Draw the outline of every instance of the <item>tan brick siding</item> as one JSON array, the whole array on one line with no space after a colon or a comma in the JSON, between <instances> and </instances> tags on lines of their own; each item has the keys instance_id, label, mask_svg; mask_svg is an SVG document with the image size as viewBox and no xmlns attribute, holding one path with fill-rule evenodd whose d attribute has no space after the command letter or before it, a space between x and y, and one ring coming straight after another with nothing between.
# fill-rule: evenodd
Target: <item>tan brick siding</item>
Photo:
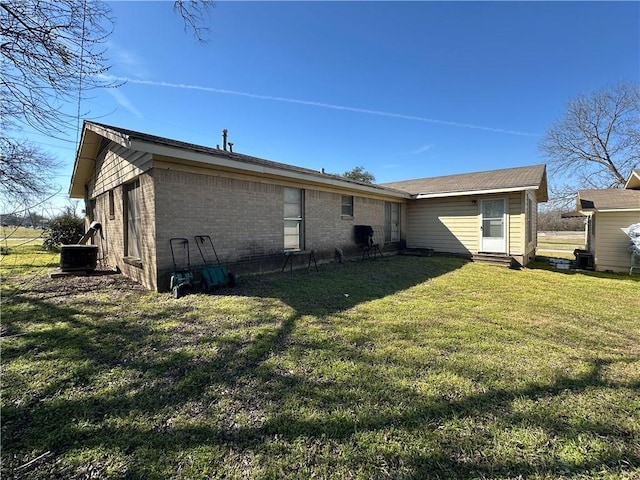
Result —
<instances>
[{"instance_id":1,"label":"tan brick siding","mask_svg":"<svg viewBox=\"0 0 640 480\"><path fill-rule=\"evenodd\" d=\"M306 236L306 248L328 253L332 255L336 247L342 248L354 246L354 225L372 225L378 234L384 236L384 201L355 196L354 200L353 217L342 217L341 212L342 194L313 190L306 190L305 228Z\"/></svg>"},{"instance_id":2,"label":"tan brick siding","mask_svg":"<svg viewBox=\"0 0 640 480\"><path fill-rule=\"evenodd\" d=\"M126 205L123 185L113 188L114 204L114 214L112 219L109 214L109 192L107 191L94 198L93 218L102 224L102 232L94 238L93 242L99 246L99 259L107 266L120 269L125 274L152 290L157 290L154 214L155 214L154 184L150 174L144 174L139 177L141 193L139 197L142 203L140 210L141 214L141 266L135 266L125 260Z\"/></svg>"},{"instance_id":3,"label":"tan brick siding","mask_svg":"<svg viewBox=\"0 0 640 480\"><path fill-rule=\"evenodd\" d=\"M194 270L198 269L203 262L194 241L194 235L211 235L218 256L223 264L235 264L238 269L244 264L252 264L246 270L265 271L277 269L283 261L284 197L284 185L172 170L156 168L152 171L155 182L156 220L159 287L162 291L168 288L172 265L169 241L171 237L184 237L190 241L191 262ZM318 260L333 258L336 246L347 249L355 247L353 236L353 226L357 224L379 225L383 236L384 214L384 201L355 196L354 201L354 218L341 219L341 194L305 188L304 209L305 248L315 250ZM273 261L260 264L252 261L257 259L271 257Z\"/></svg>"},{"instance_id":4,"label":"tan brick siding","mask_svg":"<svg viewBox=\"0 0 640 480\"><path fill-rule=\"evenodd\" d=\"M93 218L103 225L102 235L95 240L104 263L121 271L151 290L168 291L173 265L169 240L175 236L189 239L192 270L197 274L204 264L193 236L210 235L221 263L234 266L237 273L274 271L282 266L284 241L284 187L298 187L290 181L279 182L278 178L264 178L217 170L200 168L162 160L156 168L150 168L152 157L111 143L98 157L94 180L89 186L89 197L93 203ZM342 248L347 255L356 251L353 233L353 225L366 224L374 226L377 241L384 242L385 201L378 198L354 196L354 216L345 219L341 215L342 192L335 188L331 191L305 187L304 210L305 248L315 250L318 261L333 259L336 246ZM126 204L124 184L140 179L141 198L141 262L132 262L126 258ZM109 191L113 192L114 206L113 219L109 215ZM404 206L401 211L402 237L405 223Z\"/></svg>"}]
</instances>

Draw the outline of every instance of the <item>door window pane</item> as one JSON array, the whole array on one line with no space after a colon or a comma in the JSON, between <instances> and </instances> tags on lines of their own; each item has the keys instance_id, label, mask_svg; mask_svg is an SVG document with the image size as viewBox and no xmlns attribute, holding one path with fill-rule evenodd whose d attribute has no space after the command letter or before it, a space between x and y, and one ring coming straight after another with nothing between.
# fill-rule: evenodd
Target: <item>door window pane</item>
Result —
<instances>
[{"instance_id":1,"label":"door window pane","mask_svg":"<svg viewBox=\"0 0 640 480\"><path fill-rule=\"evenodd\" d=\"M503 223L502 219L483 219L483 236L487 238L501 238L503 235Z\"/></svg>"},{"instance_id":2,"label":"door window pane","mask_svg":"<svg viewBox=\"0 0 640 480\"><path fill-rule=\"evenodd\" d=\"M484 200L483 203L483 218L502 218L504 214L504 200Z\"/></svg>"}]
</instances>

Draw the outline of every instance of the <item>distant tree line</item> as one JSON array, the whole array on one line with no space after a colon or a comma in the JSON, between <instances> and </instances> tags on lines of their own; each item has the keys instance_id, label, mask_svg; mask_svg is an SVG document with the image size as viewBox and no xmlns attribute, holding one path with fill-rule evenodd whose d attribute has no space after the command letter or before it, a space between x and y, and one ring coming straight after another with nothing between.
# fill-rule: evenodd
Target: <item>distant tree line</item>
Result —
<instances>
[{"instance_id":1,"label":"distant tree line","mask_svg":"<svg viewBox=\"0 0 640 480\"><path fill-rule=\"evenodd\" d=\"M562 218L561 216L564 210L554 209L552 210L540 211L538 215L538 225L537 227L538 231L584 231L584 218L579 217L577 218Z\"/></svg>"}]
</instances>

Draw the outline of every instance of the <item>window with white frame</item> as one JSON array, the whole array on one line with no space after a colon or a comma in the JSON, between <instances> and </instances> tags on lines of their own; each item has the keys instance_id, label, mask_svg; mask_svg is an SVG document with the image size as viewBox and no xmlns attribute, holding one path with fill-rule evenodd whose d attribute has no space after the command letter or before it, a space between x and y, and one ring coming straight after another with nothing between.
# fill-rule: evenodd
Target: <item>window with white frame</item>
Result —
<instances>
[{"instance_id":1,"label":"window with white frame","mask_svg":"<svg viewBox=\"0 0 640 480\"><path fill-rule=\"evenodd\" d=\"M304 198L304 190L292 188L284 188L284 250L300 250L304 249L304 230L303 226Z\"/></svg>"},{"instance_id":2,"label":"window with white frame","mask_svg":"<svg viewBox=\"0 0 640 480\"><path fill-rule=\"evenodd\" d=\"M354 207L354 197L349 195L342 195L341 206L341 217L353 217Z\"/></svg>"}]
</instances>

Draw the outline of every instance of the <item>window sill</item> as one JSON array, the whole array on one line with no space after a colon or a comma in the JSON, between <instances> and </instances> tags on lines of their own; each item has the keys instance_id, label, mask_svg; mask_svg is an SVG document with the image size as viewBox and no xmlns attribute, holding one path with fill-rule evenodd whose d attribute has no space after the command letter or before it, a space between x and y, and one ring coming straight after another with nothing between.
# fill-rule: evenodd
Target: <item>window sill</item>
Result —
<instances>
[{"instance_id":1,"label":"window sill","mask_svg":"<svg viewBox=\"0 0 640 480\"><path fill-rule=\"evenodd\" d=\"M123 259L124 263L131 265L138 268L142 268L143 266L142 261L140 258L132 257L124 257Z\"/></svg>"},{"instance_id":2,"label":"window sill","mask_svg":"<svg viewBox=\"0 0 640 480\"><path fill-rule=\"evenodd\" d=\"M351 215L341 215L341 219L344 220L352 220L355 218Z\"/></svg>"}]
</instances>

